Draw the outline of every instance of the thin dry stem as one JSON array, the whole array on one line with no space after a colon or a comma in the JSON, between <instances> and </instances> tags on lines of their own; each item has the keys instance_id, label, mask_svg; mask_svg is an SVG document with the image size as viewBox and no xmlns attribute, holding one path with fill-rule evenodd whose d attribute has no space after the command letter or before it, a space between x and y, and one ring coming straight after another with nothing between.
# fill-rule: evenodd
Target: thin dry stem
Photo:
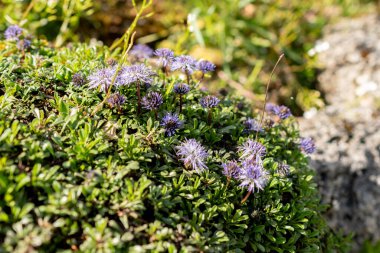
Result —
<instances>
[{"instance_id":1,"label":"thin dry stem","mask_svg":"<svg viewBox=\"0 0 380 253\"><path fill-rule=\"evenodd\" d=\"M284 56L284 54L281 54L278 59L274 67L271 72L270 77L268 81L266 86L266 90L264 102L262 110L262 113L259 124L260 124L261 127L262 125L265 114L265 111L267 100L269 88L273 75L279 63L282 59ZM256 131L256 133L255 140L257 141L259 131Z\"/></svg>"}]
</instances>

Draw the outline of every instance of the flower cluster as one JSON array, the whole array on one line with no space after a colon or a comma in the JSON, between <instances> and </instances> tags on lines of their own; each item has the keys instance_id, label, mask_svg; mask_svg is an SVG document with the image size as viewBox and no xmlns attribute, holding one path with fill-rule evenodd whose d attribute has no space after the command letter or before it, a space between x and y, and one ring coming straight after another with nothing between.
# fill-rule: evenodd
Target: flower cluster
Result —
<instances>
[{"instance_id":1,"label":"flower cluster","mask_svg":"<svg viewBox=\"0 0 380 253\"><path fill-rule=\"evenodd\" d=\"M222 164L223 170L223 174L228 178L233 178L239 181L241 187L246 188L251 192L263 190L268 181L268 177L269 173L264 169L262 159L266 154L266 147L262 144L253 140L249 139L237 148L241 154L239 158L239 162L234 161L230 161Z\"/></svg>"},{"instance_id":2,"label":"flower cluster","mask_svg":"<svg viewBox=\"0 0 380 253\"><path fill-rule=\"evenodd\" d=\"M162 95L157 92L150 92L145 96L143 97L142 102L143 107L148 110L157 110L159 107L163 102L163 100Z\"/></svg>"},{"instance_id":3,"label":"flower cluster","mask_svg":"<svg viewBox=\"0 0 380 253\"><path fill-rule=\"evenodd\" d=\"M172 50L165 48L159 48L161 49L157 49L154 53L155 56L159 57L160 62L164 68L168 67L171 62L173 61L174 57L174 52Z\"/></svg>"},{"instance_id":4,"label":"flower cluster","mask_svg":"<svg viewBox=\"0 0 380 253\"><path fill-rule=\"evenodd\" d=\"M72 81L74 85L78 87L83 86L86 82L86 80L83 74L81 73L75 73L72 77Z\"/></svg>"},{"instance_id":5,"label":"flower cluster","mask_svg":"<svg viewBox=\"0 0 380 253\"><path fill-rule=\"evenodd\" d=\"M127 86L135 83L146 84L144 83L152 84L153 82L153 76L156 76L155 72L144 64L134 64L136 65L127 66L121 69L121 70L118 76L115 85L120 86L126 85Z\"/></svg>"},{"instance_id":6,"label":"flower cluster","mask_svg":"<svg viewBox=\"0 0 380 253\"><path fill-rule=\"evenodd\" d=\"M153 56L153 50L148 46L144 44L138 44L134 46L133 46L129 53L129 54L134 60L138 61L142 61L149 58Z\"/></svg>"},{"instance_id":7,"label":"flower cluster","mask_svg":"<svg viewBox=\"0 0 380 253\"><path fill-rule=\"evenodd\" d=\"M4 37L8 40L18 40L21 35L22 35L23 29L16 25L12 25L7 28L4 33Z\"/></svg>"},{"instance_id":8,"label":"flower cluster","mask_svg":"<svg viewBox=\"0 0 380 253\"><path fill-rule=\"evenodd\" d=\"M204 161L208 156L208 154L204 147L196 140L194 139L190 139L183 141L180 145L176 146L177 154L177 156L179 156L181 161L183 161L184 165L187 169L192 169L196 171L198 173L200 173L206 169L208 168L204 162Z\"/></svg>"},{"instance_id":9,"label":"flower cluster","mask_svg":"<svg viewBox=\"0 0 380 253\"><path fill-rule=\"evenodd\" d=\"M198 62L197 65L198 70L199 70L204 74L210 72L215 71L216 66L212 63L206 60L202 60Z\"/></svg>"},{"instance_id":10,"label":"flower cluster","mask_svg":"<svg viewBox=\"0 0 380 253\"><path fill-rule=\"evenodd\" d=\"M183 55L176 57L173 62L171 68L172 71L180 70L185 73L188 74L192 74L196 69L197 71L197 61L192 57L188 55Z\"/></svg>"},{"instance_id":11,"label":"flower cluster","mask_svg":"<svg viewBox=\"0 0 380 253\"><path fill-rule=\"evenodd\" d=\"M182 95L186 94L190 91L190 87L187 84L183 83L177 83L179 84L175 84L173 90L176 94Z\"/></svg>"},{"instance_id":12,"label":"flower cluster","mask_svg":"<svg viewBox=\"0 0 380 253\"><path fill-rule=\"evenodd\" d=\"M202 107L207 108L211 108L215 107L219 104L220 100L216 97L211 95L206 95L208 96L204 97L200 100L200 105L201 103Z\"/></svg>"},{"instance_id":13,"label":"flower cluster","mask_svg":"<svg viewBox=\"0 0 380 253\"><path fill-rule=\"evenodd\" d=\"M314 141L312 138L301 138L300 141L299 145L300 149L306 153L306 154L310 154L314 153L316 149Z\"/></svg>"},{"instance_id":14,"label":"flower cluster","mask_svg":"<svg viewBox=\"0 0 380 253\"><path fill-rule=\"evenodd\" d=\"M181 121L176 113L166 113L166 115L162 118L161 127L162 125L165 129L165 134L168 136L173 136L177 130L178 129L183 126L183 121Z\"/></svg>"},{"instance_id":15,"label":"flower cluster","mask_svg":"<svg viewBox=\"0 0 380 253\"><path fill-rule=\"evenodd\" d=\"M254 131L255 132L262 132L264 131L260 123L254 119L250 118L248 118L244 123L245 128L244 132L247 133Z\"/></svg>"},{"instance_id":16,"label":"flower cluster","mask_svg":"<svg viewBox=\"0 0 380 253\"><path fill-rule=\"evenodd\" d=\"M105 68L99 69L90 75L88 76L89 86L90 89L99 88L100 86L100 91L104 91L107 92L110 87L112 83L113 78L115 74L115 69L110 67L109 68Z\"/></svg>"},{"instance_id":17,"label":"flower cluster","mask_svg":"<svg viewBox=\"0 0 380 253\"><path fill-rule=\"evenodd\" d=\"M118 94L120 93L116 93L112 95L107 99L109 100L107 100L110 106L113 107L118 106L118 107L125 103L126 99L126 97L122 95Z\"/></svg>"},{"instance_id":18,"label":"flower cluster","mask_svg":"<svg viewBox=\"0 0 380 253\"><path fill-rule=\"evenodd\" d=\"M282 105L280 106L269 103L266 106L266 110L274 115L278 116L281 120L287 119L288 117L292 116L292 114L289 108L285 106Z\"/></svg>"}]
</instances>

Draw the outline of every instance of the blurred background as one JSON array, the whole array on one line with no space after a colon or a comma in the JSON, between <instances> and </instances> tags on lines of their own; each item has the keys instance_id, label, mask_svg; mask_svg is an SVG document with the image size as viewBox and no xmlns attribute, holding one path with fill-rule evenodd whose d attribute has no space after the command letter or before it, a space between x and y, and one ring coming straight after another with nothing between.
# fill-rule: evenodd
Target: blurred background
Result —
<instances>
[{"instance_id":1,"label":"blurred background","mask_svg":"<svg viewBox=\"0 0 380 253\"><path fill-rule=\"evenodd\" d=\"M280 55L284 53L285 57L277 68L270 87L269 98L271 102L288 105L297 118L303 134L315 138L318 148L317 153L311 157L311 164L315 169L323 203L329 206L326 215L330 226L347 233L355 232L353 252L380 253L380 63L380 0L218 0L153 0L153 4L139 21L136 31L136 43L146 44L153 48L166 47L173 49L177 54L187 54L212 61L217 65L217 71L207 83L207 88L214 93L232 91L244 96L254 105L262 104L265 96L265 87L272 69ZM136 13L130 0L0 0L0 31L4 31L9 24L19 24L35 37L48 40L56 47L77 42L90 42L95 40L109 46L127 30Z\"/></svg>"},{"instance_id":2,"label":"blurred background","mask_svg":"<svg viewBox=\"0 0 380 253\"><path fill-rule=\"evenodd\" d=\"M137 43L144 43L154 48L167 47L174 49L178 53L187 53L199 58L205 58L214 62L218 67L219 74L215 75L216 81L209 84L211 90L233 87L241 94L253 98L253 93L258 100L262 100L265 89L264 83L268 80L270 71L281 53L285 53L286 57L278 69L278 73L271 86L270 100L290 106L293 112L297 115L312 108L322 108L325 103L323 93L316 88L316 78L319 68L313 49L316 41L320 38L325 25L345 16L352 17L373 11L376 3L372 0L321 0L317 1L281 0L225 0L221 1L205 0L154 0L148 16L139 21L137 32ZM54 41L57 47L67 42L88 41L94 38L110 45L126 31L135 15L131 0L0 0L0 30L5 30L6 26L23 20L24 26L32 35Z\"/></svg>"}]
</instances>

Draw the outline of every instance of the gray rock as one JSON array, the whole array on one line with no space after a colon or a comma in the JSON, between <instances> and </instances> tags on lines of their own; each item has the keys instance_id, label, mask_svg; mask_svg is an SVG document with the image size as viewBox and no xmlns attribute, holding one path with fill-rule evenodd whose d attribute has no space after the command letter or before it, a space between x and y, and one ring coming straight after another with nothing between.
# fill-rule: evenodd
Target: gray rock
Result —
<instances>
[{"instance_id":1,"label":"gray rock","mask_svg":"<svg viewBox=\"0 0 380 253\"><path fill-rule=\"evenodd\" d=\"M326 99L329 105L308 119L303 118L299 120L301 130L304 135L314 137L318 148L315 154L311 156L311 166L315 168L319 187L323 203L331 205L326 214L329 225L336 229L342 229L347 233L352 232L356 234L354 238L355 242L353 251L357 252L365 240L370 240L374 242L380 240L380 76L380 21L374 16L368 16L354 20L345 20L329 28L321 42L330 45L327 49L318 55L321 63L326 67L319 77L320 88L326 95Z\"/></svg>"}]
</instances>

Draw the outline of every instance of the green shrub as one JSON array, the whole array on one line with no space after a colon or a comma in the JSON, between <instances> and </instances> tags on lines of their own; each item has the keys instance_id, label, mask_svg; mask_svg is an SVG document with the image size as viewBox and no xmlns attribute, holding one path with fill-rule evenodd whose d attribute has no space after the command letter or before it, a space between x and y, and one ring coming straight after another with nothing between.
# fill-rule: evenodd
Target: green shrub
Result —
<instances>
[{"instance_id":1,"label":"green shrub","mask_svg":"<svg viewBox=\"0 0 380 253\"><path fill-rule=\"evenodd\" d=\"M124 95L127 101L119 106L108 102L100 106L106 94L96 89L89 89L88 81L79 81L84 75L91 82L95 70L119 60L120 51L110 52L107 48L96 45L76 44L60 49L51 49L45 41L34 40L30 49L19 50L15 41L0 41L0 251L11 252L191 252L344 252L347 248L346 238L333 234L320 215L322 210L311 170L308 166L308 159L299 148L299 134L294 118L269 122L257 136L257 141L264 145L267 151L261 162L268 176L267 184L262 191L253 192L243 204L241 203L248 190L239 186L240 181L223 176L221 164L240 157L237 147L249 139L256 139L255 132L246 131L244 121L250 117L259 118L242 99L230 94L219 95L220 104L211 110L211 121L208 120L208 111L198 103L208 93L196 88L197 80L195 74L190 82L191 91L183 96L183 109L179 117L185 124L169 137L160 123L164 112L178 112L178 96L171 91L181 76L174 73L165 78L160 68L154 68L158 74L150 88L140 85L142 96L151 90L161 93L164 101L157 111L159 118L155 121L155 113L144 110L137 115L136 85L113 87L109 90ZM208 169L198 173L176 155L176 147L186 140L195 139L207 150L208 157L204 162ZM290 166L288 173L278 169L283 162ZM267 119L276 120L268 114Z\"/></svg>"}]
</instances>

